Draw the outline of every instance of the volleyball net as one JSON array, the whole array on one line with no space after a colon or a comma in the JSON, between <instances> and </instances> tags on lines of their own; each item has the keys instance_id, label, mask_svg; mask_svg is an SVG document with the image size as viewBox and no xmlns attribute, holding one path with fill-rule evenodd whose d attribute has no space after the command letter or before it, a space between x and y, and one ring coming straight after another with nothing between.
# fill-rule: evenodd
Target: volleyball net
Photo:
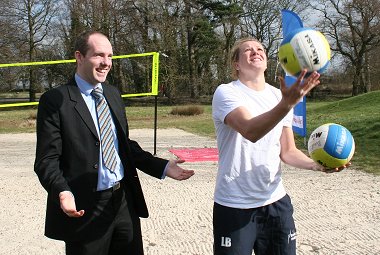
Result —
<instances>
[{"instance_id":1,"label":"volleyball net","mask_svg":"<svg viewBox=\"0 0 380 255\"><path fill-rule=\"evenodd\" d=\"M125 91L128 91L120 96L125 98L148 96L157 96L159 91L158 86L159 62L159 52L148 52L148 53L121 55L114 56L112 57L114 64L117 59L119 66L119 70L124 70L124 82L128 85ZM75 63L76 59L71 59L69 60L41 61L35 62L12 63L4 64L0 64L0 71L4 68L14 68L16 67L21 68L31 66L53 65ZM0 108L13 107L30 106L37 105L39 102L12 102L10 103L0 103ZM0 101L6 101L4 97L2 97L0 92ZM29 100L29 98L17 99L23 101ZM137 79L139 84L132 84ZM9 101L12 101L12 98L8 98ZM17 85L13 86L17 88Z\"/></svg>"}]
</instances>

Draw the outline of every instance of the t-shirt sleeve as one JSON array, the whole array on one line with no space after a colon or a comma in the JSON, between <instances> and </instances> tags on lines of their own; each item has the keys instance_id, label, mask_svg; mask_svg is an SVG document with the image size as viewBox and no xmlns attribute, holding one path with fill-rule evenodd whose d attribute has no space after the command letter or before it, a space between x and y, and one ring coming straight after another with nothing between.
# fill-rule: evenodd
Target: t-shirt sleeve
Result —
<instances>
[{"instance_id":1,"label":"t-shirt sleeve","mask_svg":"<svg viewBox=\"0 0 380 255\"><path fill-rule=\"evenodd\" d=\"M213 97L212 106L212 111L213 119L220 122L224 123L224 120L227 115L228 114L232 111L238 107L242 106L243 104L241 97L239 97L239 92L235 89L229 84L223 84L218 87L215 92Z\"/></svg>"},{"instance_id":2,"label":"t-shirt sleeve","mask_svg":"<svg viewBox=\"0 0 380 255\"><path fill-rule=\"evenodd\" d=\"M288 127L292 127L293 119L293 109L291 109L285 117L284 119L283 126Z\"/></svg>"}]
</instances>

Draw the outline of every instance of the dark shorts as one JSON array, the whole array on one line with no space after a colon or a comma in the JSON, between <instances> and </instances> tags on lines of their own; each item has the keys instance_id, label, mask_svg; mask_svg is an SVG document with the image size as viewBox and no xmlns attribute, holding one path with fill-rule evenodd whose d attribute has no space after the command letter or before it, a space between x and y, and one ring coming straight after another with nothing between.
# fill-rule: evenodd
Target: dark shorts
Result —
<instances>
[{"instance_id":1,"label":"dark shorts","mask_svg":"<svg viewBox=\"0 0 380 255\"><path fill-rule=\"evenodd\" d=\"M255 255L296 255L296 231L293 216L293 208L290 197L287 195L281 199L269 205L257 208L249 209L237 209L224 206L214 203L213 216L214 240L214 255L251 255L253 250Z\"/></svg>"}]
</instances>

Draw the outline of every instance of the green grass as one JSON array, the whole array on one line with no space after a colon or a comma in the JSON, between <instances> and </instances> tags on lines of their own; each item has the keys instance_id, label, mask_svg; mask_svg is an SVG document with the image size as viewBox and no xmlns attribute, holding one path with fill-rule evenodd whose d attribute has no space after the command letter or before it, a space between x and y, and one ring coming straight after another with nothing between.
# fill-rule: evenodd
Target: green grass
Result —
<instances>
[{"instance_id":1,"label":"green grass","mask_svg":"<svg viewBox=\"0 0 380 255\"><path fill-rule=\"evenodd\" d=\"M2 109L0 107L0 133L4 134L5 133L20 133L25 132L29 133L31 132L35 132L35 123L36 113L37 111L35 106L31 108L20 108L20 110L11 110L6 108Z\"/></svg>"},{"instance_id":2,"label":"green grass","mask_svg":"<svg viewBox=\"0 0 380 255\"><path fill-rule=\"evenodd\" d=\"M376 91L369 93L333 102L323 103L309 103L307 109L307 116L308 134L310 134L314 129L323 124L331 122L342 125L349 129L353 136L355 141L356 149L352 162L354 166L368 172L380 174L379 164L380 142L380 91Z\"/></svg>"},{"instance_id":3,"label":"green grass","mask_svg":"<svg viewBox=\"0 0 380 255\"><path fill-rule=\"evenodd\" d=\"M343 125L350 130L355 140L356 146L356 151L352 161L353 168L380 175L379 161L380 143L380 91L377 91L358 96L331 102L307 102L307 123L308 137L314 129L323 124L331 122ZM186 131L192 133L215 138L215 133L211 115L211 106L206 105L202 114L194 116L185 116L171 115L170 113L175 106L158 106L158 128L178 128ZM8 133L35 132L34 120L36 112L35 108L26 109L26 107L19 110L0 110L0 133ZM154 128L154 106L150 107L127 107L126 110L129 123L131 129L144 128ZM305 151L304 139L296 136L297 145Z\"/></svg>"},{"instance_id":4,"label":"green grass","mask_svg":"<svg viewBox=\"0 0 380 255\"><path fill-rule=\"evenodd\" d=\"M157 110L158 119L157 124L158 128L176 128L184 130L188 132L210 137L215 138L214 126L212 121L211 112L211 105L199 106L203 107L204 111L202 114L191 116L172 115L170 113L175 106L159 106ZM126 110L128 121L130 128L153 128L154 112L154 107L127 107Z\"/></svg>"},{"instance_id":5,"label":"green grass","mask_svg":"<svg viewBox=\"0 0 380 255\"><path fill-rule=\"evenodd\" d=\"M25 91L26 92L9 92L1 93L1 98L28 98L29 96L29 92Z\"/></svg>"}]
</instances>

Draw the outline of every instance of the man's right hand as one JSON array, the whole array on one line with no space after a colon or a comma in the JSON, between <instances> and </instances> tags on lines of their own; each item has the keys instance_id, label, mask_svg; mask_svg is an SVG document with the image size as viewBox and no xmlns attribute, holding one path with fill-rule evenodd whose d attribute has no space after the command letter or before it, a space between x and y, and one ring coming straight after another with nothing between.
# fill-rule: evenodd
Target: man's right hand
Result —
<instances>
[{"instance_id":1,"label":"man's right hand","mask_svg":"<svg viewBox=\"0 0 380 255\"><path fill-rule=\"evenodd\" d=\"M59 193L60 205L60 206L64 213L70 217L80 217L84 215L84 210L77 211L76 208L75 200L73 194L69 191L64 191Z\"/></svg>"}]
</instances>

